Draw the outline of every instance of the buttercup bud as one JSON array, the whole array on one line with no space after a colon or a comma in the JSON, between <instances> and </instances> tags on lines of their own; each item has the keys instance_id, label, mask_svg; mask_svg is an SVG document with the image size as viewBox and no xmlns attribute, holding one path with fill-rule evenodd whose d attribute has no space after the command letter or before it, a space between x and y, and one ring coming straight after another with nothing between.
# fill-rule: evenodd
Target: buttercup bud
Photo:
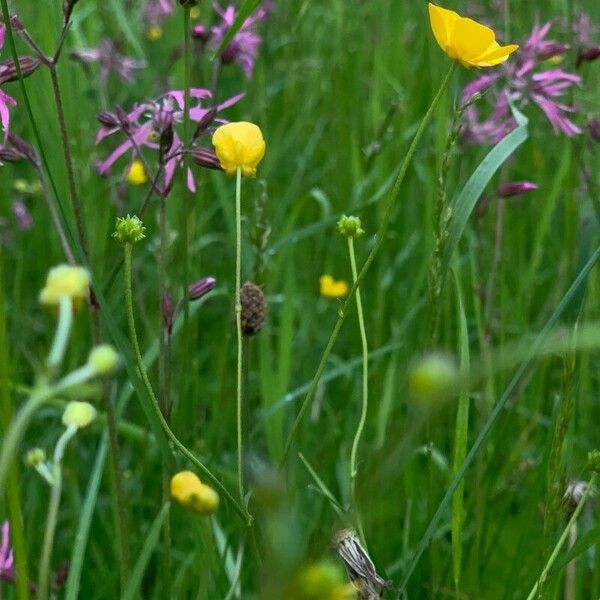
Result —
<instances>
[{"instance_id":1,"label":"buttercup bud","mask_svg":"<svg viewBox=\"0 0 600 600\"><path fill-rule=\"evenodd\" d=\"M86 402L72 401L67 404L62 416L62 422L67 427L74 426L78 429L85 428L95 419L97 412L95 408L90 404Z\"/></svg>"},{"instance_id":2,"label":"buttercup bud","mask_svg":"<svg viewBox=\"0 0 600 600\"><path fill-rule=\"evenodd\" d=\"M455 361L451 356L439 353L434 353L420 359L411 370L408 381L410 394L413 400L423 408L430 409L453 396L456 392L459 378L459 373Z\"/></svg>"},{"instance_id":3,"label":"buttercup bud","mask_svg":"<svg viewBox=\"0 0 600 600\"><path fill-rule=\"evenodd\" d=\"M339 220L337 224L337 229L340 234L345 237L350 238L357 238L361 236L365 233L361 226L361 221L359 217L355 216L349 216L343 215Z\"/></svg>"},{"instance_id":4,"label":"buttercup bud","mask_svg":"<svg viewBox=\"0 0 600 600\"><path fill-rule=\"evenodd\" d=\"M46 453L40 448L33 448L27 452L26 457L26 463L32 467L36 467L41 464L45 462L46 458Z\"/></svg>"},{"instance_id":5,"label":"buttercup bud","mask_svg":"<svg viewBox=\"0 0 600 600\"><path fill-rule=\"evenodd\" d=\"M98 375L104 376L113 374L117 370L119 362L119 355L111 345L107 344L101 344L92 349L88 358L88 364L95 372Z\"/></svg>"},{"instance_id":6,"label":"buttercup bud","mask_svg":"<svg viewBox=\"0 0 600 600\"><path fill-rule=\"evenodd\" d=\"M116 223L116 229L112 236L122 243L135 244L142 240L145 236L145 228L141 220L136 216L127 215L127 217L117 218Z\"/></svg>"},{"instance_id":7,"label":"buttercup bud","mask_svg":"<svg viewBox=\"0 0 600 600\"><path fill-rule=\"evenodd\" d=\"M184 507L194 511L201 515L209 515L215 512L218 507L219 501L219 496L210 486L203 484L197 476L192 471L182 471L172 477L170 487L171 497Z\"/></svg>"}]
</instances>

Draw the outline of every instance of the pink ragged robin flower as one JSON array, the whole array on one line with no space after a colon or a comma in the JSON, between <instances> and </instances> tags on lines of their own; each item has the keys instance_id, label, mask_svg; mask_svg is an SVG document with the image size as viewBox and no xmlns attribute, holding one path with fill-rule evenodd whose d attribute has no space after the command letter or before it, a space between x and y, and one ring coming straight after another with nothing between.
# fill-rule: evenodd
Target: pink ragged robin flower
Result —
<instances>
[{"instance_id":1,"label":"pink ragged robin flower","mask_svg":"<svg viewBox=\"0 0 600 600\"><path fill-rule=\"evenodd\" d=\"M1 90L0 91L0 122L4 135L2 145L4 145L8 136L10 120L9 108L16 105L16 100ZM5 40L6 28L4 24L0 24L0 50L3 48Z\"/></svg>"},{"instance_id":2,"label":"pink ragged robin flower","mask_svg":"<svg viewBox=\"0 0 600 600\"><path fill-rule=\"evenodd\" d=\"M464 133L465 140L475 143L496 143L516 126L510 110L509 100L522 110L531 102L539 107L551 124L555 132L571 136L581 133L581 129L568 117L576 109L561 100L570 87L581 84L580 75L559 68L547 67L547 59L561 56L569 49L568 45L546 38L551 26L550 22L541 26L535 25L527 41L515 54L514 59L502 65L501 69L493 73L486 73L466 86L463 91L463 102L467 102L474 94L485 92L485 100L491 104L491 113L485 118L481 117L479 108L473 103L466 110L466 127Z\"/></svg>"},{"instance_id":3,"label":"pink ragged robin flower","mask_svg":"<svg viewBox=\"0 0 600 600\"><path fill-rule=\"evenodd\" d=\"M103 84L106 84L109 74L113 71L119 75L121 79L127 82L132 82L134 78L134 71L142 68L146 66L144 62L120 54L117 49L116 45L112 40L106 39L101 42L96 48L83 49L71 52L69 56L73 59L84 64L98 63L100 72L100 79Z\"/></svg>"},{"instance_id":4,"label":"pink ragged robin flower","mask_svg":"<svg viewBox=\"0 0 600 600\"><path fill-rule=\"evenodd\" d=\"M10 530L8 521L5 521L2 525L1 529L0 544L0 580L3 580L11 582L15 582L15 572L13 552L10 546Z\"/></svg>"},{"instance_id":5,"label":"pink ragged robin flower","mask_svg":"<svg viewBox=\"0 0 600 600\"><path fill-rule=\"evenodd\" d=\"M169 193L176 170L182 163L184 148L183 142L175 130L176 125L183 121L184 95L183 90L172 90L155 100L136 104L129 113L119 108L115 113L103 112L99 114L98 118L102 125L96 136L97 143L112 135L120 132L128 138L115 148L106 158L96 165L100 175L105 175L111 170L118 159L128 153L132 153L125 174L129 173L129 169L133 161L138 158L143 149L157 151L164 162L164 175L162 179L161 193L164 197ZM211 98L211 91L199 88L192 88L190 93L193 104L190 109L190 120L206 128L212 121L225 122L221 119L215 118L216 113L237 103L243 96L243 93L227 100L215 107L203 108L201 102ZM189 167L186 177L188 189L193 192L196 188L192 171Z\"/></svg>"}]
</instances>

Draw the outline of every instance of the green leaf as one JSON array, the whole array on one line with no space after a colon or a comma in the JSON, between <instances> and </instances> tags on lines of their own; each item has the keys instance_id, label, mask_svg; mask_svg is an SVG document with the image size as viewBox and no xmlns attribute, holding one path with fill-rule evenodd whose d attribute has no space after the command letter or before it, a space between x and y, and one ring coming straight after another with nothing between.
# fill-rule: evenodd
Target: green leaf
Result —
<instances>
[{"instance_id":1,"label":"green leaf","mask_svg":"<svg viewBox=\"0 0 600 600\"><path fill-rule=\"evenodd\" d=\"M443 281L448 270L451 258L456 249L466 227L470 216L485 188L499 168L528 137L528 119L512 105L512 112L518 126L506 136L487 154L466 183L453 204L453 215L450 223L447 242L442 260L441 275Z\"/></svg>"},{"instance_id":2,"label":"green leaf","mask_svg":"<svg viewBox=\"0 0 600 600\"><path fill-rule=\"evenodd\" d=\"M162 526L169 513L170 506L170 502L166 502L153 522L148 532L143 538L144 541L142 551L136 562L125 590L122 596L122 600L132 600L136 597L140 587L144 573L153 552L158 543Z\"/></svg>"}]
</instances>

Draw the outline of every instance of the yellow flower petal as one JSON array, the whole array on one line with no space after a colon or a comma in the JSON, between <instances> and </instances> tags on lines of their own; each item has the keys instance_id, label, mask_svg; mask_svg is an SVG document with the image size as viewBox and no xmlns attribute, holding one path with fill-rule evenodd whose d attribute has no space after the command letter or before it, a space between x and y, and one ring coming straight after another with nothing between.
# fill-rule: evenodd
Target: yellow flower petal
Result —
<instances>
[{"instance_id":1,"label":"yellow flower petal","mask_svg":"<svg viewBox=\"0 0 600 600\"><path fill-rule=\"evenodd\" d=\"M245 177L255 177L257 166L264 156L266 145L259 127L249 122L235 122L221 126L214 132L212 140L216 154L222 167L227 174L234 174L239 167Z\"/></svg>"},{"instance_id":2,"label":"yellow flower petal","mask_svg":"<svg viewBox=\"0 0 600 600\"><path fill-rule=\"evenodd\" d=\"M493 66L505 61L511 53L519 47L513 44L501 47L495 40L495 35L492 29L471 19L460 16L456 12L439 7L429 3L429 13L432 30L435 38L439 45L450 58L457 60L466 67L484 67Z\"/></svg>"},{"instance_id":3,"label":"yellow flower petal","mask_svg":"<svg viewBox=\"0 0 600 600\"><path fill-rule=\"evenodd\" d=\"M135 185L141 185L147 182L148 178L142 161L138 160L134 160L131 165L126 178L128 183Z\"/></svg>"},{"instance_id":4,"label":"yellow flower petal","mask_svg":"<svg viewBox=\"0 0 600 600\"><path fill-rule=\"evenodd\" d=\"M320 277L320 294L325 297L330 298L343 298L348 294L349 288L349 284L343 280L335 281L332 276L325 274Z\"/></svg>"}]
</instances>

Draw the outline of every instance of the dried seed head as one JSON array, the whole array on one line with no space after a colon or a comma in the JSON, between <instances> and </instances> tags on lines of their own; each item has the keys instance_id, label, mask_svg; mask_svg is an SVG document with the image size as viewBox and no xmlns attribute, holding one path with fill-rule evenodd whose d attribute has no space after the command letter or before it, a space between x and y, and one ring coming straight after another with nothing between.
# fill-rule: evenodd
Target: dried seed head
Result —
<instances>
[{"instance_id":1,"label":"dried seed head","mask_svg":"<svg viewBox=\"0 0 600 600\"><path fill-rule=\"evenodd\" d=\"M243 333L247 335L252 335L257 333L263 326L267 309L266 299L261 288L255 284L250 282L245 282L240 290L241 314L241 324Z\"/></svg>"}]
</instances>

